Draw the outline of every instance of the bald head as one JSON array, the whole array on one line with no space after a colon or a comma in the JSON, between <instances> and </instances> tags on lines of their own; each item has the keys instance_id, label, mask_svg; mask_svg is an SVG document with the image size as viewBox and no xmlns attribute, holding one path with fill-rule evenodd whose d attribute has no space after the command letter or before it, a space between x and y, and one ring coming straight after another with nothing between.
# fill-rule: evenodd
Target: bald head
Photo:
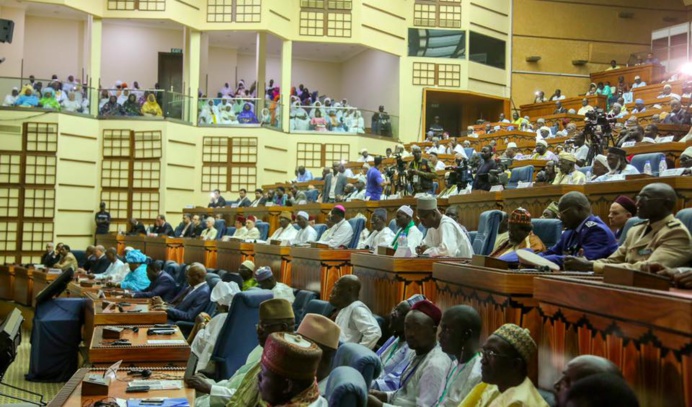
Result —
<instances>
[{"instance_id":1,"label":"bald head","mask_svg":"<svg viewBox=\"0 0 692 407\"><path fill-rule=\"evenodd\" d=\"M346 307L355 301L358 300L361 287L361 283L357 276L349 274L341 277L335 284L330 295L329 302L338 309L341 309Z\"/></svg>"},{"instance_id":2,"label":"bald head","mask_svg":"<svg viewBox=\"0 0 692 407\"><path fill-rule=\"evenodd\" d=\"M466 305L457 305L447 309L444 314L454 324L461 330L467 330L471 331L472 336L480 340L481 324L481 319L479 314L474 307Z\"/></svg>"},{"instance_id":3,"label":"bald head","mask_svg":"<svg viewBox=\"0 0 692 407\"><path fill-rule=\"evenodd\" d=\"M576 191L571 191L562 196L559 203L567 207L575 206L590 209L590 203L587 198L583 193Z\"/></svg>"},{"instance_id":4,"label":"bald head","mask_svg":"<svg viewBox=\"0 0 692 407\"><path fill-rule=\"evenodd\" d=\"M576 357L567 363L560 379L554 384L554 388L557 395L557 403L558 407L566 407L566 402L567 394L572 386L578 381L591 376L604 373L622 377L620 369L611 361L602 357L593 355L582 355Z\"/></svg>"},{"instance_id":5,"label":"bald head","mask_svg":"<svg viewBox=\"0 0 692 407\"><path fill-rule=\"evenodd\" d=\"M479 346L481 329L481 319L479 313L472 307L465 305L457 305L447 309L442 315L441 326L439 337L440 346L444 352L455 356L459 360L465 362L477 352Z\"/></svg>"},{"instance_id":6,"label":"bald head","mask_svg":"<svg viewBox=\"0 0 692 407\"><path fill-rule=\"evenodd\" d=\"M205 281L207 272L204 265L196 262L191 264L188 268L186 274L187 281L190 286L193 287Z\"/></svg>"},{"instance_id":7,"label":"bald head","mask_svg":"<svg viewBox=\"0 0 692 407\"><path fill-rule=\"evenodd\" d=\"M558 204L558 216L562 221L564 226L568 229L575 229L587 218L591 215L591 205L587 198L582 192L572 191L562 196Z\"/></svg>"}]
</instances>

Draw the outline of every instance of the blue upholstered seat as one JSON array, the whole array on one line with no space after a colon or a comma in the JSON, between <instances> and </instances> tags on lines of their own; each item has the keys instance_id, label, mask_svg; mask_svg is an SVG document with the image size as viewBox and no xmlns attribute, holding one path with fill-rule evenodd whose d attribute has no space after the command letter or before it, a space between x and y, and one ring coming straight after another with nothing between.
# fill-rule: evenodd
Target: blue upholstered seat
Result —
<instances>
[{"instance_id":1,"label":"blue upholstered seat","mask_svg":"<svg viewBox=\"0 0 692 407\"><path fill-rule=\"evenodd\" d=\"M260 239L265 241L268 237L269 228L269 224L265 222L261 221L257 221L259 222L256 222L256 226L260 232Z\"/></svg>"},{"instance_id":2,"label":"blue upholstered seat","mask_svg":"<svg viewBox=\"0 0 692 407\"><path fill-rule=\"evenodd\" d=\"M249 354L258 344L257 335L253 334L259 321L259 306L264 301L273 298L273 293L269 290L250 290L236 294L233 298L228 315L220 332L210 360L215 362L217 381L229 378L235 373L238 368L244 364Z\"/></svg>"},{"instance_id":3,"label":"blue upholstered seat","mask_svg":"<svg viewBox=\"0 0 692 407\"><path fill-rule=\"evenodd\" d=\"M534 167L531 165L515 168L511 170L511 175L507 185L507 189L513 189L517 188L519 182L529 182L533 181L533 177Z\"/></svg>"},{"instance_id":4,"label":"blue upholstered seat","mask_svg":"<svg viewBox=\"0 0 692 407\"><path fill-rule=\"evenodd\" d=\"M490 254L494 245L497 235L499 225L503 215L503 212L498 210L490 210L482 213L479 220L479 228L472 244L473 248L475 254L486 255Z\"/></svg>"},{"instance_id":5,"label":"blue upholstered seat","mask_svg":"<svg viewBox=\"0 0 692 407\"><path fill-rule=\"evenodd\" d=\"M241 276L238 273L234 272L228 272L221 276L223 282L234 282L239 285L238 286L241 290L243 286L243 280Z\"/></svg>"},{"instance_id":6,"label":"blue upholstered seat","mask_svg":"<svg viewBox=\"0 0 692 407\"><path fill-rule=\"evenodd\" d=\"M317 240L319 240L322 235L327 229L327 225L325 224L315 224L313 227L317 233Z\"/></svg>"},{"instance_id":7,"label":"blue upholstered seat","mask_svg":"<svg viewBox=\"0 0 692 407\"><path fill-rule=\"evenodd\" d=\"M632 218L628 219L624 226L623 226L621 235L619 239L618 240L618 244L620 245L624 243L628 230L634 225L642 221L643 220L637 217L630 217Z\"/></svg>"},{"instance_id":8,"label":"blue upholstered seat","mask_svg":"<svg viewBox=\"0 0 692 407\"><path fill-rule=\"evenodd\" d=\"M213 290L217 283L221 280L219 275L213 272L208 272L206 275L205 279L210 288L210 290Z\"/></svg>"},{"instance_id":9,"label":"blue upholstered seat","mask_svg":"<svg viewBox=\"0 0 692 407\"><path fill-rule=\"evenodd\" d=\"M477 234L477 231L468 231L469 235L469 238L472 245L473 245L474 242Z\"/></svg>"},{"instance_id":10,"label":"blue upholstered seat","mask_svg":"<svg viewBox=\"0 0 692 407\"><path fill-rule=\"evenodd\" d=\"M236 230L236 227L234 226L230 226L232 227L228 227L226 230L225 236L233 236Z\"/></svg>"},{"instance_id":11,"label":"blue upholstered seat","mask_svg":"<svg viewBox=\"0 0 692 407\"><path fill-rule=\"evenodd\" d=\"M297 293L295 293L295 299L292 305L296 321L296 326L298 326L302 320L306 311L308 305L311 300L317 299L318 295L315 292L307 290L297 290Z\"/></svg>"},{"instance_id":12,"label":"blue upholstered seat","mask_svg":"<svg viewBox=\"0 0 692 407\"><path fill-rule=\"evenodd\" d=\"M588 172L592 172L592 166L583 166L585 167L580 167L578 170L586 175Z\"/></svg>"},{"instance_id":13,"label":"blue upholstered seat","mask_svg":"<svg viewBox=\"0 0 692 407\"><path fill-rule=\"evenodd\" d=\"M341 366L350 366L359 372L362 376L365 382L367 388L369 388L373 379L378 377L381 371L382 366L379 357L373 351L362 345L354 343L344 343L339 348L334 358L333 365L334 368Z\"/></svg>"},{"instance_id":14,"label":"blue upholstered seat","mask_svg":"<svg viewBox=\"0 0 692 407\"><path fill-rule=\"evenodd\" d=\"M665 160L665 154L661 153L650 153L646 154L640 154L636 155L632 158L631 165L635 167L640 173L644 173L644 168L646 161L650 161L652 173L652 175L657 176L659 175L659 167L661 160Z\"/></svg>"},{"instance_id":15,"label":"blue upholstered seat","mask_svg":"<svg viewBox=\"0 0 692 407\"><path fill-rule=\"evenodd\" d=\"M305 191L305 194L308 202L316 202L319 196L319 190L317 189L312 189L314 190L309 190Z\"/></svg>"},{"instance_id":16,"label":"blue upholstered seat","mask_svg":"<svg viewBox=\"0 0 692 407\"><path fill-rule=\"evenodd\" d=\"M539 237L546 247L551 247L559 241L562 231L562 222L558 219L532 219L533 233Z\"/></svg>"},{"instance_id":17,"label":"blue upholstered seat","mask_svg":"<svg viewBox=\"0 0 692 407\"><path fill-rule=\"evenodd\" d=\"M398 227L395 219L392 219L389 224L389 227L391 231L395 233L398 231Z\"/></svg>"},{"instance_id":18,"label":"blue upholstered seat","mask_svg":"<svg viewBox=\"0 0 692 407\"><path fill-rule=\"evenodd\" d=\"M314 300L309 301L304 311L303 318L305 314L312 313L317 314L329 317L334 311L336 309L327 301L316 299L312 299Z\"/></svg>"},{"instance_id":19,"label":"blue upholstered seat","mask_svg":"<svg viewBox=\"0 0 692 407\"><path fill-rule=\"evenodd\" d=\"M472 148L464 148L464 150L466 154L469 159L472 157L475 152L476 151Z\"/></svg>"},{"instance_id":20,"label":"blue upholstered seat","mask_svg":"<svg viewBox=\"0 0 692 407\"><path fill-rule=\"evenodd\" d=\"M301 230L300 226L296 223L294 223L292 224L294 228L296 231L300 231Z\"/></svg>"},{"instance_id":21,"label":"blue upholstered seat","mask_svg":"<svg viewBox=\"0 0 692 407\"><path fill-rule=\"evenodd\" d=\"M688 231L692 229L692 208L686 208L688 209L683 209L677 212L678 213L674 216L678 219L687 227Z\"/></svg>"},{"instance_id":22,"label":"blue upholstered seat","mask_svg":"<svg viewBox=\"0 0 692 407\"><path fill-rule=\"evenodd\" d=\"M223 235L224 235L226 231L226 227L225 220L221 219L216 219L215 222L214 226L217 231L217 235L216 240L220 240Z\"/></svg>"},{"instance_id":23,"label":"blue upholstered seat","mask_svg":"<svg viewBox=\"0 0 692 407\"><path fill-rule=\"evenodd\" d=\"M71 253L74 255L79 267L84 267L85 263L87 259L86 252L83 250L71 250Z\"/></svg>"},{"instance_id":24,"label":"blue upholstered seat","mask_svg":"<svg viewBox=\"0 0 692 407\"><path fill-rule=\"evenodd\" d=\"M353 229L353 237L349 245L349 249L355 249L358 243L360 234L362 232L365 225L365 219L361 217L353 218L348 220L348 221Z\"/></svg>"},{"instance_id":25,"label":"blue upholstered seat","mask_svg":"<svg viewBox=\"0 0 692 407\"><path fill-rule=\"evenodd\" d=\"M336 368L330 373L327 384L325 396L328 400L329 407L364 407L367 405L368 391L365 381L360 373L355 369L349 366L341 366Z\"/></svg>"}]
</instances>

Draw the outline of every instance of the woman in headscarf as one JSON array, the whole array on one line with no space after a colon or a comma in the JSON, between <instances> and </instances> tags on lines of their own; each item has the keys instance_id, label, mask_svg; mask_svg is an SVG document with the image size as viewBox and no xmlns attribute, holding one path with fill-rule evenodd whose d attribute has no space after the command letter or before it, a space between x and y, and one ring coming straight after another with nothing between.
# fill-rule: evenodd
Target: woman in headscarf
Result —
<instances>
[{"instance_id":1,"label":"woman in headscarf","mask_svg":"<svg viewBox=\"0 0 692 407\"><path fill-rule=\"evenodd\" d=\"M585 95L588 96L596 95L597 87L595 83L591 83L589 89Z\"/></svg>"},{"instance_id":2,"label":"woman in headscarf","mask_svg":"<svg viewBox=\"0 0 692 407\"><path fill-rule=\"evenodd\" d=\"M260 119L260 123L263 125L271 125L271 114L268 108L263 108L261 111Z\"/></svg>"},{"instance_id":3,"label":"woman in headscarf","mask_svg":"<svg viewBox=\"0 0 692 407\"><path fill-rule=\"evenodd\" d=\"M140 107L136 97L134 94L130 94L127 99L123 105L123 109L126 116L141 116Z\"/></svg>"},{"instance_id":4,"label":"woman in headscarf","mask_svg":"<svg viewBox=\"0 0 692 407\"><path fill-rule=\"evenodd\" d=\"M140 250L134 249L128 251L125 257L126 263L128 264L130 271L120 283L108 283L108 286L118 287L124 289L134 291L143 291L147 289L151 283L147 276L147 258Z\"/></svg>"},{"instance_id":5,"label":"woman in headscarf","mask_svg":"<svg viewBox=\"0 0 692 407\"><path fill-rule=\"evenodd\" d=\"M591 179L588 179L587 182L593 181L600 176L606 174L611 171L607 161L607 156L600 154L593 158L594 160L592 166L592 172Z\"/></svg>"},{"instance_id":6,"label":"woman in headscarf","mask_svg":"<svg viewBox=\"0 0 692 407\"><path fill-rule=\"evenodd\" d=\"M124 112L122 107L117 101L117 96L111 95L108 100L103 106L100 110L99 115L102 116L123 116Z\"/></svg>"},{"instance_id":7,"label":"woman in headscarf","mask_svg":"<svg viewBox=\"0 0 692 407\"><path fill-rule=\"evenodd\" d=\"M250 103L245 103L243 110L238 116L238 120L240 124L255 124L259 123L258 119L252 110Z\"/></svg>"},{"instance_id":8,"label":"woman in headscarf","mask_svg":"<svg viewBox=\"0 0 692 407\"><path fill-rule=\"evenodd\" d=\"M280 127L281 111L280 99L280 95L277 94L273 99L270 105L271 119L271 125L276 127Z\"/></svg>"},{"instance_id":9,"label":"woman in headscarf","mask_svg":"<svg viewBox=\"0 0 692 407\"><path fill-rule=\"evenodd\" d=\"M217 108L214 103L214 99L209 99L202 109L200 114L199 119L200 124L219 124L219 114Z\"/></svg>"},{"instance_id":10,"label":"woman in headscarf","mask_svg":"<svg viewBox=\"0 0 692 407\"><path fill-rule=\"evenodd\" d=\"M76 99L76 95L74 91L72 91L68 93L68 98L63 104L63 111L70 112L81 113L82 111L82 104L78 101Z\"/></svg>"},{"instance_id":11,"label":"woman in headscarf","mask_svg":"<svg viewBox=\"0 0 692 407\"><path fill-rule=\"evenodd\" d=\"M99 112L103 107L109 100L110 96L108 90L105 90L105 89L101 91L99 101Z\"/></svg>"},{"instance_id":12,"label":"woman in headscarf","mask_svg":"<svg viewBox=\"0 0 692 407\"><path fill-rule=\"evenodd\" d=\"M16 99L15 105L21 107L34 107L38 106L39 100L37 94L40 95L38 91L34 94L34 90L29 84L22 89L21 95Z\"/></svg>"},{"instance_id":13,"label":"woman in headscarf","mask_svg":"<svg viewBox=\"0 0 692 407\"><path fill-rule=\"evenodd\" d=\"M352 112L351 122L349 127L350 131L355 132L359 134L364 134L364 120L360 111L356 110Z\"/></svg>"},{"instance_id":14,"label":"woman in headscarf","mask_svg":"<svg viewBox=\"0 0 692 407\"><path fill-rule=\"evenodd\" d=\"M239 123L233 110L231 105L227 104L223 110L221 110L220 117L220 124L224 124L235 125L239 124Z\"/></svg>"},{"instance_id":15,"label":"woman in headscarf","mask_svg":"<svg viewBox=\"0 0 692 407\"><path fill-rule=\"evenodd\" d=\"M327 121L322 116L321 109L316 109L315 112L315 116L310 122L310 124L314 131L325 132L327 132Z\"/></svg>"},{"instance_id":16,"label":"woman in headscarf","mask_svg":"<svg viewBox=\"0 0 692 407\"><path fill-rule=\"evenodd\" d=\"M322 103L318 100L313 104L313 108L311 112L310 113L310 117L313 118L316 116L316 111L320 111L321 114L320 117L325 118L326 116L326 111L323 107Z\"/></svg>"},{"instance_id":17,"label":"woman in headscarf","mask_svg":"<svg viewBox=\"0 0 692 407\"><path fill-rule=\"evenodd\" d=\"M120 95L118 96L117 101L120 105L124 105L124 103L128 100L130 93L129 89L124 89Z\"/></svg>"},{"instance_id":18,"label":"woman in headscarf","mask_svg":"<svg viewBox=\"0 0 692 407\"><path fill-rule=\"evenodd\" d=\"M157 102L154 94L150 92L147 96L147 101L143 104L141 108L141 112L144 116L155 117L162 117L163 113L161 108Z\"/></svg>"},{"instance_id":19,"label":"woman in headscarf","mask_svg":"<svg viewBox=\"0 0 692 407\"><path fill-rule=\"evenodd\" d=\"M295 101L292 105L290 117L291 130L305 131L309 130L310 120L307 112L301 105L299 101Z\"/></svg>"},{"instance_id":20,"label":"woman in headscarf","mask_svg":"<svg viewBox=\"0 0 692 407\"><path fill-rule=\"evenodd\" d=\"M54 94L54 90L50 87L46 87L48 88L44 89L42 98L39 100L39 104L42 108L60 111L60 106L59 102L55 99Z\"/></svg>"},{"instance_id":21,"label":"woman in headscarf","mask_svg":"<svg viewBox=\"0 0 692 407\"><path fill-rule=\"evenodd\" d=\"M337 117L336 111L334 110L329 110L328 116L327 120L328 124L327 126L330 131L338 132L342 132L347 131Z\"/></svg>"}]
</instances>

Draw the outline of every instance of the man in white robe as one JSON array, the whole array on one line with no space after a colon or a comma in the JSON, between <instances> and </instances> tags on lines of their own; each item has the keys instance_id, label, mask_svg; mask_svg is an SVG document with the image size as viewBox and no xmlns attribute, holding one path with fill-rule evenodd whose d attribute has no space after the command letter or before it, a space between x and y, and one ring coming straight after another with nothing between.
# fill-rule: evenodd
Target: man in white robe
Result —
<instances>
[{"instance_id":1,"label":"man in white robe","mask_svg":"<svg viewBox=\"0 0 692 407\"><path fill-rule=\"evenodd\" d=\"M336 282L330 294L329 300L330 304L336 308L337 312L335 322L341 329L341 334L340 341L347 342L358 343L372 350L382 335L382 332L377 321L368 307L362 302L358 300L361 286L361 284L357 276L350 274L342 277Z\"/></svg>"},{"instance_id":2,"label":"man in white robe","mask_svg":"<svg viewBox=\"0 0 692 407\"><path fill-rule=\"evenodd\" d=\"M415 253L417 248L423 239L423 234L417 227L413 221L413 209L407 205L402 205L397 211L395 219L398 229L393 239L389 245L395 249L398 249L400 238L405 237L406 243L412 254Z\"/></svg>"},{"instance_id":3,"label":"man in white robe","mask_svg":"<svg viewBox=\"0 0 692 407\"><path fill-rule=\"evenodd\" d=\"M389 246L394 236L394 234L390 228L386 224L386 220L387 214L386 210L382 208L377 208L371 217L371 224L373 228L372 232L363 241L359 242L358 249L368 249L373 252L377 252L377 247L382 246Z\"/></svg>"},{"instance_id":4,"label":"man in white robe","mask_svg":"<svg viewBox=\"0 0 692 407\"><path fill-rule=\"evenodd\" d=\"M437 200L433 197L425 196L418 199L417 203L418 217L423 225L427 228L427 233L421 244L415 249L419 255L425 255L431 257L457 257L470 258L473 254L473 248L467 236L460 227L457 222L447 216L440 213L437 208Z\"/></svg>"},{"instance_id":5,"label":"man in white robe","mask_svg":"<svg viewBox=\"0 0 692 407\"><path fill-rule=\"evenodd\" d=\"M309 223L309 214L304 211L299 211L296 216L296 222L300 229L290 244L295 245L301 245L316 241L318 236L317 232Z\"/></svg>"},{"instance_id":6,"label":"man in white robe","mask_svg":"<svg viewBox=\"0 0 692 407\"><path fill-rule=\"evenodd\" d=\"M281 227L276 230L271 236L268 240L280 240L284 245L284 243L288 244L294 240L298 232L295 228L291 222L292 220L292 213L288 211L282 211L279 216L279 222Z\"/></svg>"}]
</instances>

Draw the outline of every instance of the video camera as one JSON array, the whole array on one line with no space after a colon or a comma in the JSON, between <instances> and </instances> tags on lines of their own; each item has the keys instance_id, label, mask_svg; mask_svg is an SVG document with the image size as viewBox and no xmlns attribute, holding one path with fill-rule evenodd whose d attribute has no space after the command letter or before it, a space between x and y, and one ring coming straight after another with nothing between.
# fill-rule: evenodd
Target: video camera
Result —
<instances>
[{"instance_id":1,"label":"video camera","mask_svg":"<svg viewBox=\"0 0 692 407\"><path fill-rule=\"evenodd\" d=\"M450 171L449 177L449 181L450 185L456 185L460 191L461 190L466 189L469 184L473 183L473 177L471 169L466 159L457 160L457 166L451 166L445 167L445 170Z\"/></svg>"},{"instance_id":2,"label":"video camera","mask_svg":"<svg viewBox=\"0 0 692 407\"><path fill-rule=\"evenodd\" d=\"M615 123L617 121L615 117L611 115L607 115L602 108L597 108L586 113L585 118L585 126L583 132L585 136L589 134L592 138L592 141L599 141L594 139L599 137L596 133L596 126L601 126L602 134L610 134L612 131L612 127Z\"/></svg>"}]
</instances>

